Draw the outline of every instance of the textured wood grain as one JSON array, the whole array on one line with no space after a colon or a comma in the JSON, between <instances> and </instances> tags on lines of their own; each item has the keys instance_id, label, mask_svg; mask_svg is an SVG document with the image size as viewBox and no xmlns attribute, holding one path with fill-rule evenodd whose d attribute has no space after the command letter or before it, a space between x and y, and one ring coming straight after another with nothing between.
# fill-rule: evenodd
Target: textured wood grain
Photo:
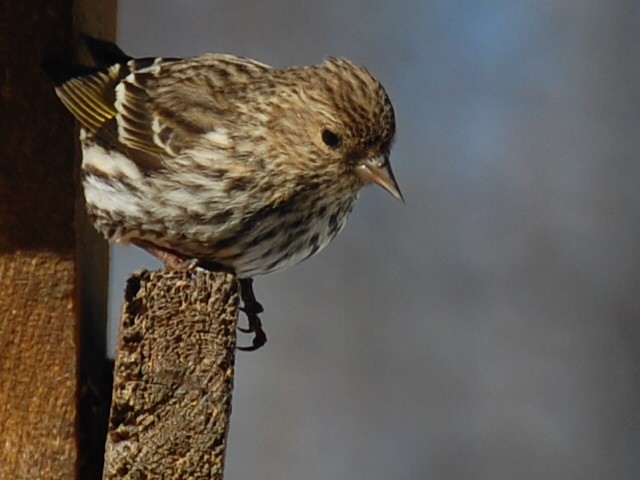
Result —
<instances>
[{"instance_id":1,"label":"textured wood grain","mask_svg":"<svg viewBox=\"0 0 640 480\"><path fill-rule=\"evenodd\" d=\"M95 14L86 14L81 24L73 24L78 3L71 0L0 1L0 394L0 479L93 479L95 475L85 475L82 466L97 463L87 453L88 437L80 438L84 429L79 406L87 404L79 393L93 388L86 374L87 358L98 358L103 351L90 346L80 348L87 329L81 327L81 313L90 321L104 314L106 249L78 239L75 227L79 193L75 182L76 132L72 118L56 97L51 84L41 68L43 60L59 56L72 58L77 42L76 29L95 33ZM93 271L87 276L92 289L80 288L76 250L80 244L93 248L87 256L102 269L103 274ZM100 12L100 31L115 34L115 0L91 0L94 12ZM96 302L92 305L80 301L90 289ZM84 409L90 417L95 408Z\"/></svg>"},{"instance_id":2,"label":"textured wood grain","mask_svg":"<svg viewBox=\"0 0 640 480\"><path fill-rule=\"evenodd\" d=\"M61 259L57 253L27 253L17 252L11 255L3 254L0 259L0 478L23 479L45 478L50 479L75 479L77 448L75 437L77 365L76 322L73 303L74 265L72 258Z\"/></svg>"},{"instance_id":3,"label":"textured wood grain","mask_svg":"<svg viewBox=\"0 0 640 480\"><path fill-rule=\"evenodd\" d=\"M74 124L51 90L51 85L41 71L40 62L49 55L66 54L72 52L72 2L68 0L25 2L2 2L0 8L0 349L0 479L75 479L77 460L76 424L78 344L78 320L74 310L75 264L74 259Z\"/></svg>"},{"instance_id":4,"label":"textured wood grain","mask_svg":"<svg viewBox=\"0 0 640 480\"><path fill-rule=\"evenodd\" d=\"M169 478L174 479L221 479L223 475L224 457L231 405L236 339L238 288L235 276L224 273L214 273L201 270L142 272L130 277L126 289L114 376L114 387L105 460L105 479Z\"/></svg>"},{"instance_id":5,"label":"textured wood grain","mask_svg":"<svg viewBox=\"0 0 640 480\"><path fill-rule=\"evenodd\" d=\"M80 360L79 364L80 388L78 435L79 462L77 477L83 480L95 480L102 478L104 451L109 411L109 404L112 385L111 380L112 362L106 359L108 257L108 247L106 241L95 230L87 218L82 189L77 187L75 224L76 240L76 258L77 292L81 325L80 332ZM114 40L116 36L117 0L74 0L74 8L77 58L82 63L90 63L90 58L77 33L83 32L99 38ZM117 290L124 288L118 285ZM69 111L64 112L70 117Z\"/></svg>"}]
</instances>

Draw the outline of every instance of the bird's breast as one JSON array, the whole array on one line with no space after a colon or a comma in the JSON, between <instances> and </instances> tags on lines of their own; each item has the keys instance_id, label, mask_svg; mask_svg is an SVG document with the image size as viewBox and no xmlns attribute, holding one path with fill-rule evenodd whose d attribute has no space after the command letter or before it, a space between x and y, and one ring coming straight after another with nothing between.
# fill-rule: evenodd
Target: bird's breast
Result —
<instances>
[{"instance_id":1,"label":"bird's breast","mask_svg":"<svg viewBox=\"0 0 640 480\"><path fill-rule=\"evenodd\" d=\"M315 198L300 198L277 207L260 212L247 218L239 233L239 241L235 249L235 257L229 261L240 276L248 277L268 273L294 265L321 251L342 229L355 201L355 195L339 199Z\"/></svg>"}]
</instances>

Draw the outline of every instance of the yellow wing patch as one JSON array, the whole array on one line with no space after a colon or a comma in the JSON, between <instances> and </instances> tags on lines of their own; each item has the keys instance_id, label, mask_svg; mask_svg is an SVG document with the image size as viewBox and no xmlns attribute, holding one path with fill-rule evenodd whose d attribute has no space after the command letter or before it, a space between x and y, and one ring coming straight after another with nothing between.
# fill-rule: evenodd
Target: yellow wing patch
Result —
<instances>
[{"instance_id":1,"label":"yellow wing patch","mask_svg":"<svg viewBox=\"0 0 640 480\"><path fill-rule=\"evenodd\" d=\"M116 115L114 87L119 80L120 65L115 65L106 70L88 76L71 79L56 88L56 93L63 103L79 122L84 127L95 133L102 126Z\"/></svg>"}]
</instances>

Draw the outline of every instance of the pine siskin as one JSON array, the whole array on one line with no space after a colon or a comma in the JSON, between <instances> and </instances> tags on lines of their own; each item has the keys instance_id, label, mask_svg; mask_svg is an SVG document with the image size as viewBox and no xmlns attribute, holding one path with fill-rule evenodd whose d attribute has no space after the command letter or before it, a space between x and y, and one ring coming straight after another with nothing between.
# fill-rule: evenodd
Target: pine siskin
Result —
<instances>
[{"instance_id":1,"label":"pine siskin","mask_svg":"<svg viewBox=\"0 0 640 480\"><path fill-rule=\"evenodd\" d=\"M133 59L109 42L86 37L87 46L98 66L88 67L53 61L44 66L56 83L56 93L81 125L82 178L88 213L98 231L112 242L136 244L175 268L192 260L238 273L252 330L255 334L253 350L266 341L256 314L263 310L253 296L251 278L298 263L321 250L342 229L361 188L374 182L399 199L403 199L390 167L389 154L395 131L394 109L383 87L367 70L343 58L330 58L318 66L275 69L250 59L230 55L208 54L186 59L164 58Z\"/></svg>"}]
</instances>

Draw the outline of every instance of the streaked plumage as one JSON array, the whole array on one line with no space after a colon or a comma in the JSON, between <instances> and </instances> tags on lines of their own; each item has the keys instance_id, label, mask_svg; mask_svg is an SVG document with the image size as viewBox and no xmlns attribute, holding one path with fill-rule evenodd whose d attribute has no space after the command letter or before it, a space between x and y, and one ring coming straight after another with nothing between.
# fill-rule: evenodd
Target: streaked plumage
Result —
<instances>
[{"instance_id":1,"label":"streaked plumage","mask_svg":"<svg viewBox=\"0 0 640 480\"><path fill-rule=\"evenodd\" d=\"M242 278L268 273L296 263L321 250L341 230L362 186L375 182L401 199L387 159L395 131L394 111L383 87L366 70L343 58L330 58L318 66L275 69L247 58L218 54L208 54L186 59L156 58L132 59L108 42L88 39L88 45L99 66L77 70L56 63L48 68L57 81L56 93L81 125L83 183L88 211L97 229L110 241L136 244L186 259L197 259L232 269Z\"/></svg>"}]
</instances>

